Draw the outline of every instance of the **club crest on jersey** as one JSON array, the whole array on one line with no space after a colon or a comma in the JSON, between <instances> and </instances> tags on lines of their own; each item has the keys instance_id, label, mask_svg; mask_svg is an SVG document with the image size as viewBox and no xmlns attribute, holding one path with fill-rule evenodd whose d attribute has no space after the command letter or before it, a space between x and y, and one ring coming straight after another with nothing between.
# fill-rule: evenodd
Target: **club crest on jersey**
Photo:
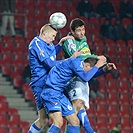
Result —
<instances>
[{"instance_id":1,"label":"club crest on jersey","mask_svg":"<svg viewBox=\"0 0 133 133\"><path fill-rule=\"evenodd\" d=\"M68 110L72 110L72 108L69 104L68 106Z\"/></svg>"},{"instance_id":2,"label":"club crest on jersey","mask_svg":"<svg viewBox=\"0 0 133 133\"><path fill-rule=\"evenodd\" d=\"M43 56L44 56L44 50L40 50L40 55Z\"/></svg>"},{"instance_id":3,"label":"club crest on jersey","mask_svg":"<svg viewBox=\"0 0 133 133\"><path fill-rule=\"evenodd\" d=\"M68 47L68 48L70 52L73 48L74 51L76 51L76 45L72 43L73 44L69 44Z\"/></svg>"},{"instance_id":4,"label":"club crest on jersey","mask_svg":"<svg viewBox=\"0 0 133 133\"><path fill-rule=\"evenodd\" d=\"M83 68L84 64L83 60L82 62L81 60L80 67Z\"/></svg>"}]
</instances>

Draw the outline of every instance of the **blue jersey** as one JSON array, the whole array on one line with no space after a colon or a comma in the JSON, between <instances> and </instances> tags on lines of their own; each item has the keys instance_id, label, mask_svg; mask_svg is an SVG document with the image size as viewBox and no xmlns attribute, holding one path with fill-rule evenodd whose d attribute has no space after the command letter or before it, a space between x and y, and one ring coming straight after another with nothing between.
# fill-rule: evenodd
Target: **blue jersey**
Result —
<instances>
[{"instance_id":1,"label":"blue jersey","mask_svg":"<svg viewBox=\"0 0 133 133\"><path fill-rule=\"evenodd\" d=\"M61 48L61 46L59 45L53 46L55 45L51 42L49 45L45 42L39 37L38 36L36 37L30 42L28 54L29 54L29 62L31 70L31 74L32 74L30 86L38 86L43 87L45 83L47 75L49 71L58 61L56 61L56 53L57 55Z\"/></svg>"},{"instance_id":2,"label":"blue jersey","mask_svg":"<svg viewBox=\"0 0 133 133\"><path fill-rule=\"evenodd\" d=\"M90 80L95 74L98 70L98 69L95 65L90 71L86 72L84 71L83 64L84 66L83 59L81 58L70 58L66 60L65 60L53 67L49 73L46 81L46 85L49 86L48 89L49 87L59 91L63 92L65 88L68 84L67 84L70 80L71 79L76 76L79 76L82 80L86 82Z\"/></svg>"}]
</instances>

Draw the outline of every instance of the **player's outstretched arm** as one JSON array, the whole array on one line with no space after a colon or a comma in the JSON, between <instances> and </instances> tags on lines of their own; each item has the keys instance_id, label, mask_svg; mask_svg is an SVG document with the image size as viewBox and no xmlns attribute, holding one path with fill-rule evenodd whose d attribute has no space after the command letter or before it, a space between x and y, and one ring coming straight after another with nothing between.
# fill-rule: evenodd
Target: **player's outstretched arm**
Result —
<instances>
[{"instance_id":1,"label":"player's outstretched arm","mask_svg":"<svg viewBox=\"0 0 133 133\"><path fill-rule=\"evenodd\" d=\"M65 40L70 39L74 39L74 37L72 36L66 36L62 38L61 39L58 44L61 46L62 46L62 44Z\"/></svg>"}]
</instances>

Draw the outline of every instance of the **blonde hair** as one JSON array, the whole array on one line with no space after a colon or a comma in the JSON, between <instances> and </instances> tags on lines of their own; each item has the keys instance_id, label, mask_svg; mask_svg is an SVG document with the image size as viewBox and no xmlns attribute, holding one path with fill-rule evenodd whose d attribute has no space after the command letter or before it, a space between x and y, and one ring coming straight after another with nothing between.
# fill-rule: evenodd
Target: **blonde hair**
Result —
<instances>
[{"instance_id":1,"label":"blonde hair","mask_svg":"<svg viewBox=\"0 0 133 133\"><path fill-rule=\"evenodd\" d=\"M48 24L43 25L40 30L40 34L43 34L44 31L49 31L53 30L57 31L57 29L53 28L51 24L48 23Z\"/></svg>"}]
</instances>

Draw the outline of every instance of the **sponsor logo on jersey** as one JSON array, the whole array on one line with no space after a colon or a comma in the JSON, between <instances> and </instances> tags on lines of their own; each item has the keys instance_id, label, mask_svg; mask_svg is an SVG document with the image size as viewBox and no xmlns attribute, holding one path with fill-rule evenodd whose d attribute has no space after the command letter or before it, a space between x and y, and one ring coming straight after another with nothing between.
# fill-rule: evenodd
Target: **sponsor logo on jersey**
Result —
<instances>
[{"instance_id":1,"label":"sponsor logo on jersey","mask_svg":"<svg viewBox=\"0 0 133 133\"><path fill-rule=\"evenodd\" d=\"M84 48L82 49L81 50L82 54L80 55L90 55L91 53L89 48Z\"/></svg>"},{"instance_id":2,"label":"sponsor logo on jersey","mask_svg":"<svg viewBox=\"0 0 133 133\"><path fill-rule=\"evenodd\" d=\"M55 102L53 103L56 105L59 103Z\"/></svg>"}]
</instances>

